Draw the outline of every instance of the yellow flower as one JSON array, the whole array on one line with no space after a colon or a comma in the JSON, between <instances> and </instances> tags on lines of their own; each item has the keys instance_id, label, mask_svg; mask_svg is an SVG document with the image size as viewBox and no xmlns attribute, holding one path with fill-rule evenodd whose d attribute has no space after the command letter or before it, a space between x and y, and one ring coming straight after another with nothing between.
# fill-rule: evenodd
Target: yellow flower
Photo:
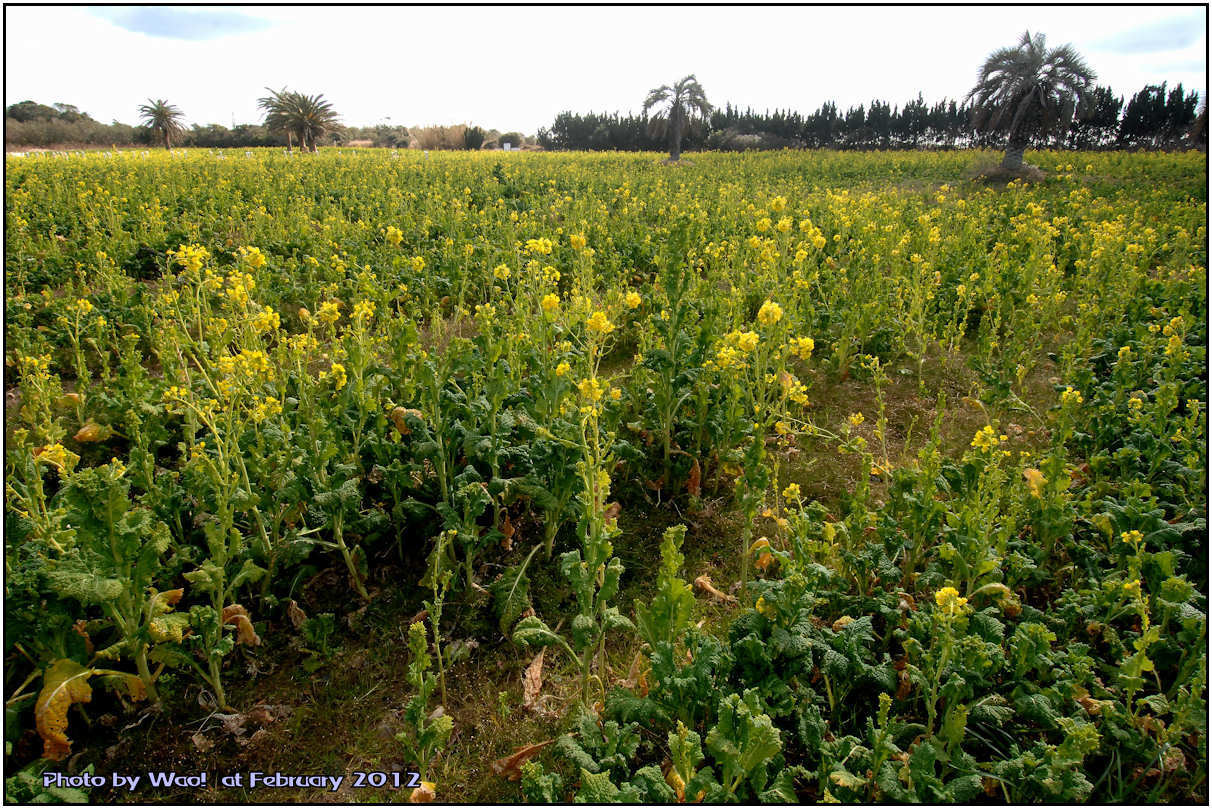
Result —
<instances>
[{"instance_id":1,"label":"yellow flower","mask_svg":"<svg viewBox=\"0 0 1212 809\"><path fill-rule=\"evenodd\" d=\"M560 302L559 296L552 293L548 293L541 299L540 304L544 312L550 314L555 312L559 308Z\"/></svg>"},{"instance_id":2,"label":"yellow flower","mask_svg":"<svg viewBox=\"0 0 1212 809\"><path fill-rule=\"evenodd\" d=\"M252 269L259 269L265 266L267 262L264 256L258 248L254 247L241 247L237 252L238 256Z\"/></svg>"},{"instance_id":3,"label":"yellow flower","mask_svg":"<svg viewBox=\"0 0 1212 809\"><path fill-rule=\"evenodd\" d=\"M759 597L755 605L755 610L767 618L772 620L776 618L778 614L776 608L762 597Z\"/></svg>"},{"instance_id":4,"label":"yellow flower","mask_svg":"<svg viewBox=\"0 0 1212 809\"><path fill-rule=\"evenodd\" d=\"M799 500L801 496L801 491L800 486L796 483L791 483L786 486L782 492L782 497L786 500Z\"/></svg>"},{"instance_id":5,"label":"yellow flower","mask_svg":"<svg viewBox=\"0 0 1212 809\"><path fill-rule=\"evenodd\" d=\"M578 383L577 387L583 398L591 402L596 402L600 400L603 392L597 377L584 378Z\"/></svg>"},{"instance_id":6,"label":"yellow flower","mask_svg":"<svg viewBox=\"0 0 1212 809\"><path fill-rule=\"evenodd\" d=\"M494 277L500 280L505 280L509 278L511 274L510 268L504 264L499 264L493 271Z\"/></svg>"},{"instance_id":7,"label":"yellow flower","mask_svg":"<svg viewBox=\"0 0 1212 809\"><path fill-rule=\"evenodd\" d=\"M826 238L822 234L818 234L813 237L813 244L818 250L823 248L827 242Z\"/></svg>"},{"instance_id":8,"label":"yellow flower","mask_svg":"<svg viewBox=\"0 0 1212 809\"><path fill-rule=\"evenodd\" d=\"M552 252L553 245L550 239L543 238L537 239L528 239L525 244L526 250L532 253L547 255Z\"/></svg>"},{"instance_id":9,"label":"yellow flower","mask_svg":"<svg viewBox=\"0 0 1212 809\"><path fill-rule=\"evenodd\" d=\"M1070 386L1065 389L1061 396L1061 403L1066 406L1071 405L1078 405L1083 404L1084 400L1080 393Z\"/></svg>"},{"instance_id":10,"label":"yellow flower","mask_svg":"<svg viewBox=\"0 0 1212 809\"><path fill-rule=\"evenodd\" d=\"M424 258L420 256L415 256L411 258L410 262L412 269L416 272L421 272L426 267L426 262Z\"/></svg>"},{"instance_id":11,"label":"yellow flower","mask_svg":"<svg viewBox=\"0 0 1212 809\"><path fill-rule=\"evenodd\" d=\"M401 230L393 226L388 226L385 232L386 240L393 246L399 246L403 239L403 234Z\"/></svg>"},{"instance_id":12,"label":"yellow flower","mask_svg":"<svg viewBox=\"0 0 1212 809\"><path fill-rule=\"evenodd\" d=\"M786 198L782 196L778 196L771 200L770 205L771 210L776 213L779 213L786 209L788 202Z\"/></svg>"},{"instance_id":13,"label":"yellow flower","mask_svg":"<svg viewBox=\"0 0 1212 809\"><path fill-rule=\"evenodd\" d=\"M570 237L570 244L573 249L581 250L586 247L587 242L586 237L580 234L572 234Z\"/></svg>"},{"instance_id":14,"label":"yellow flower","mask_svg":"<svg viewBox=\"0 0 1212 809\"><path fill-rule=\"evenodd\" d=\"M252 318L252 322L255 330L259 333L269 332L280 328L280 316L271 306L266 306Z\"/></svg>"},{"instance_id":15,"label":"yellow flower","mask_svg":"<svg viewBox=\"0 0 1212 809\"><path fill-rule=\"evenodd\" d=\"M606 335L613 331L615 327L608 319L603 311L597 309L585 323L589 331L597 334Z\"/></svg>"},{"instance_id":16,"label":"yellow flower","mask_svg":"<svg viewBox=\"0 0 1212 809\"><path fill-rule=\"evenodd\" d=\"M320 321L330 326L335 324L340 319L339 309L343 304L341 300L333 300L325 301L321 303L317 316Z\"/></svg>"},{"instance_id":17,"label":"yellow flower","mask_svg":"<svg viewBox=\"0 0 1212 809\"><path fill-rule=\"evenodd\" d=\"M571 368L568 362L565 361L558 364L555 369L555 373L557 377L564 377L571 369Z\"/></svg>"},{"instance_id":18,"label":"yellow flower","mask_svg":"<svg viewBox=\"0 0 1212 809\"><path fill-rule=\"evenodd\" d=\"M742 350L748 352L753 351L757 346L759 341L759 337L755 332L750 331L737 334L736 345Z\"/></svg>"},{"instance_id":19,"label":"yellow flower","mask_svg":"<svg viewBox=\"0 0 1212 809\"><path fill-rule=\"evenodd\" d=\"M629 291L625 296L625 302L628 307L632 309L638 308L642 302L641 296L636 291Z\"/></svg>"},{"instance_id":20,"label":"yellow flower","mask_svg":"<svg viewBox=\"0 0 1212 809\"><path fill-rule=\"evenodd\" d=\"M974 447L980 450L985 451L995 448L999 443L999 437L991 426L986 425L975 434L970 446ZM1000 441L1007 440L1005 436L1001 436Z\"/></svg>"},{"instance_id":21,"label":"yellow flower","mask_svg":"<svg viewBox=\"0 0 1212 809\"><path fill-rule=\"evenodd\" d=\"M947 586L942 588L935 593L936 605L942 610L944 615L948 617L955 617L968 611L966 607L968 599L959 595L958 591L953 587Z\"/></svg>"},{"instance_id":22,"label":"yellow flower","mask_svg":"<svg viewBox=\"0 0 1212 809\"><path fill-rule=\"evenodd\" d=\"M344 387L348 378L345 374L345 366L338 362L332 363L332 382L333 390L339 390Z\"/></svg>"},{"instance_id":23,"label":"yellow flower","mask_svg":"<svg viewBox=\"0 0 1212 809\"><path fill-rule=\"evenodd\" d=\"M862 424L866 420L862 412L854 412L849 417L849 422L851 425L856 427Z\"/></svg>"},{"instance_id":24,"label":"yellow flower","mask_svg":"<svg viewBox=\"0 0 1212 809\"><path fill-rule=\"evenodd\" d=\"M1134 547L1138 547L1143 540L1143 534L1138 530L1133 529L1123 533L1120 537L1124 543L1132 545Z\"/></svg>"},{"instance_id":25,"label":"yellow flower","mask_svg":"<svg viewBox=\"0 0 1212 809\"><path fill-rule=\"evenodd\" d=\"M168 255L189 272L197 272L201 267L203 263L210 255L206 248L199 245L180 245L177 251L169 251Z\"/></svg>"},{"instance_id":26,"label":"yellow flower","mask_svg":"<svg viewBox=\"0 0 1212 809\"><path fill-rule=\"evenodd\" d=\"M777 222L776 229L782 233L788 233L792 228L792 220L788 217L783 217Z\"/></svg>"},{"instance_id":27,"label":"yellow flower","mask_svg":"<svg viewBox=\"0 0 1212 809\"><path fill-rule=\"evenodd\" d=\"M35 457L40 462L44 462L54 467L61 478L65 478L74 468L79 459L78 455L64 447L57 442L48 446L35 450Z\"/></svg>"},{"instance_id":28,"label":"yellow flower","mask_svg":"<svg viewBox=\"0 0 1212 809\"><path fill-rule=\"evenodd\" d=\"M768 217L763 217L757 221L755 226L758 232L765 233L770 229L772 223Z\"/></svg>"},{"instance_id":29,"label":"yellow flower","mask_svg":"<svg viewBox=\"0 0 1212 809\"><path fill-rule=\"evenodd\" d=\"M622 397L622 392L620 388L616 387L612 387L609 391L610 398L614 401L619 401Z\"/></svg>"},{"instance_id":30,"label":"yellow flower","mask_svg":"<svg viewBox=\"0 0 1212 809\"><path fill-rule=\"evenodd\" d=\"M368 300L355 302L351 316L353 320L360 321L373 317L376 307L374 301Z\"/></svg>"},{"instance_id":31,"label":"yellow flower","mask_svg":"<svg viewBox=\"0 0 1212 809\"><path fill-rule=\"evenodd\" d=\"M807 360L810 358L815 346L814 340L809 337L800 337L791 339L790 345L792 354L802 360Z\"/></svg>"},{"instance_id":32,"label":"yellow flower","mask_svg":"<svg viewBox=\"0 0 1212 809\"><path fill-rule=\"evenodd\" d=\"M1125 345L1119 349L1117 357L1118 362L1130 361L1132 352L1130 346Z\"/></svg>"},{"instance_id":33,"label":"yellow flower","mask_svg":"<svg viewBox=\"0 0 1212 809\"><path fill-rule=\"evenodd\" d=\"M783 316L783 309L779 304L769 300L766 300L759 309L757 316L759 323L766 326L771 326L778 322Z\"/></svg>"}]
</instances>

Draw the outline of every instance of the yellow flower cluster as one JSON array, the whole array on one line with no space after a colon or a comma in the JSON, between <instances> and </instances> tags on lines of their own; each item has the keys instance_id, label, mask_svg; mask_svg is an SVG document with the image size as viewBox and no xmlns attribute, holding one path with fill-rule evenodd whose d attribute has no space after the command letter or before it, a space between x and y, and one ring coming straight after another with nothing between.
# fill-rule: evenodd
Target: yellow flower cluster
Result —
<instances>
[{"instance_id":1,"label":"yellow flower cluster","mask_svg":"<svg viewBox=\"0 0 1212 809\"><path fill-rule=\"evenodd\" d=\"M507 280L511 274L510 268L504 264L499 264L493 270L493 274L496 279L501 280Z\"/></svg>"},{"instance_id":2,"label":"yellow flower cluster","mask_svg":"<svg viewBox=\"0 0 1212 809\"><path fill-rule=\"evenodd\" d=\"M376 308L375 302L371 300L362 300L354 303L353 309L351 317L355 322L361 322L369 319L374 316Z\"/></svg>"},{"instance_id":3,"label":"yellow flower cluster","mask_svg":"<svg viewBox=\"0 0 1212 809\"><path fill-rule=\"evenodd\" d=\"M577 385L579 392L584 399L590 402L596 402L600 400L603 394L603 390L597 377L588 377L581 380Z\"/></svg>"},{"instance_id":4,"label":"yellow flower cluster","mask_svg":"<svg viewBox=\"0 0 1212 809\"><path fill-rule=\"evenodd\" d=\"M233 272L226 277L227 286L226 294L230 300L237 304L243 304L248 302L251 293L257 286L251 274L244 272Z\"/></svg>"},{"instance_id":5,"label":"yellow flower cluster","mask_svg":"<svg viewBox=\"0 0 1212 809\"><path fill-rule=\"evenodd\" d=\"M967 607L968 599L959 595L958 591L953 587L947 586L942 588L935 593L935 601L937 606L947 618L952 618L962 615L971 609Z\"/></svg>"},{"instance_id":6,"label":"yellow flower cluster","mask_svg":"<svg viewBox=\"0 0 1212 809\"><path fill-rule=\"evenodd\" d=\"M411 258L410 261L411 268L416 272L420 272L424 270L426 266L426 262L424 258L418 255Z\"/></svg>"},{"instance_id":7,"label":"yellow flower cluster","mask_svg":"<svg viewBox=\"0 0 1212 809\"><path fill-rule=\"evenodd\" d=\"M262 310L253 316L252 321L255 330L259 333L264 333L274 331L280 327L280 316L271 306L265 305Z\"/></svg>"},{"instance_id":8,"label":"yellow flower cluster","mask_svg":"<svg viewBox=\"0 0 1212 809\"><path fill-rule=\"evenodd\" d=\"M998 435L991 425L987 425L976 432L970 446L978 449L982 451L988 451L997 447L1000 443L1009 440L1006 435Z\"/></svg>"},{"instance_id":9,"label":"yellow flower cluster","mask_svg":"<svg viewBox=\"0 0 1212 809\"><path fill-rule=\"evenodd\" d=\"M586 327L590 332L604 336L609 334L615 330L614 324L610 322L603 311L597 310L590 316L586 322Z\"/></svg>"},{"instance_id":10,"label":"yellow flower cluster","mask_svg":"<svg viewBox=\"0 0 1212 809\"><path fill-rule=\"evenodd\" d=\"M1084 400L1080 393L1070 386L1065 389L1061 396L1061 402L1063 406L1073 406L1082 404Z\"/></svg>"},{"instance_id":11,"label":"yellow flower cluster","mask_svg":"<svg viewBox=\"0 0 1212 809\"><path fill-rule=\"evenodd\" d=\"M67 449L61 444L57 442L48 446L35 450L35 455L38 461L46 463L54 467L61 478L65 478L74 468L79 459L77 454Z\"/></svg>"},{"instance_id":12,"label":"yellow flower cluster","mask_svg":"<svg viewBox=\"0 0 1212 809\"><path fill-rule=\"evenodd\" d=\"M766 300L759 309L757 316L759 323L765 326L772 326L778 322L783 316L783 309L778 303L768 300Z\"/></svg>"},{"instance_id":13,"label":"yellow flower cluster","mask_svg":"<svg viewBox=\"0 0 1212 809\"><path fill-rule=\"evenodd\" d=\"M544 238L528 239L525 244L525 249L529 252L535 254L549 255L552 252L553 244L550 239Z\"/></svg>"},{"instance_id":14,"label":"yellow flower cluster","mask_svg":"<svg viewBox=\"0 0 1212 809\"><path fill-rule=\"evenodd\" d=\"M557 377L562 377L569 373L571 367L568 362L562 361L555 367L555 373Z\"/></svg>"},{"instance_id":15,"label":"yellow flower cluster","mask_svg":"<svg viewBox=\"0 0 1212 809\"><path fill-rule=\"evenodd\" d=\"M347 375L346 370L343 364L334 361L331 365L331 374L328 372L320 372L317 377L322 380L327 378L331 375L333 382L334 390L340 391L347 383Z\"/></svg>"},{"instance_id":16,"label":"yellow flower cluster","mask_svg":"<svg viewBox=\"0 0 1212 809\"><path fill-rule=\"evenodd\" d=\"M339 308L343 305L342 301L334 299L322 302L317 313L316 317L323 323L330 326L334 325L340 318Z\"/></svg>"},{"instance_id":17,"label":"yellow flower cluster","mask_svg":"<svg viewBox=\"0 0 1212 809\"><path fill-rule=\"evenodd\" d=\"M628 291L625 296L625 302L628 307L632 309L638 308L642 302L641 296L636 291Z\"/></svg>"},{"instance_id":18,"label":"yellow flower cluster","mask_svg":"<svg viewBox=\"0 0 1212 809\"><path fill-rule=\"evenodd\" d=\"M257 423L261 423L271 416L278 414L282 412L282 404L277 398L270 396L255 396L251 414L253 421Z\"/></svg>"},{"instance_id":19,"label":"yellow flower cluster","mask_svg":"<svg viewBox=\"0 0 1212 809\"><path fill-rule=\"evenodd\" d=\"M790 483L782 490L782 496L784 499L789 501L794 500L798 501L801 497L801 491L800 486L796 483Z\"/></svg>"},{"instance_id":20,"label":"yellow flower cluster","mask_svg":"<svg viewBox=\"0 0 1212 809\"><path fill-rule=\"evenodd\" d=\"M815 346L814 340L809 337L797 337L790 340L790 350L792 354L802 360L808 360L811 356Z\"/></svg>"},{"instance_id":21,"label":"yellow flower cluster","mask_svg":"<svg viewBox=\"0 0 1212 809\"><path fill-rule=\"evenodd\" d=\"M572 234L570 237L570 244L573 249L577 250L581 250L585 248L587 243L587 240L585 236L580 234Z\"/></svg>"},{"instance_id":22,"label":"yellow flower cluster","mask_svg":"<svg viewBox=\"0 0 1212 809\"><path fill-rule=\"evenodd\" d=\"M403 235L402 231L394 226L388 226L385 231L385 237L388 243L397 248L403 239Z\"/></svg>"},{"instance_id":23,"label":"yellow flower cluster","mask_svg":"<svg viewBox=\"0 0 1212 809\"><path fill-rule=\"evenodd\" d=\"M168 255L188 272L197 273L205 261L210 255L207 249L199 245L180 245L177 251L168 250Z\"/></svg>"},{"instance_id":24,"label":"yellow flower cluster","mask_svg":"<svg viewBox=\"0 0 1212 809\"><path fill-rule=\"evenodd\" d=\"M238 258L250 268L254 270L262 268L267 265L267 260L258 247L240 247L237 253Z\"/></svg>"}]
</instances>

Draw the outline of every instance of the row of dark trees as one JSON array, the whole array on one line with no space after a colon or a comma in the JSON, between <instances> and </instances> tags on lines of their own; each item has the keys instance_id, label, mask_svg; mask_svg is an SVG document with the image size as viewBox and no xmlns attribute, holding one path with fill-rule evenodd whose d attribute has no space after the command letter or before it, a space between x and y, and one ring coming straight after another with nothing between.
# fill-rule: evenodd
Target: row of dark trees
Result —
<instances>
[{"instance_id":1,"label":"row of dark trees","mask_svg":"<svg viewBox=\"0 0 1212 809\"><path fill-rule=\"evenodd\" d=\"M732 150L775 148L897 149L998 146L999 133L978 133L972 125L971 108L950 100L929 105L919 96L899 107L879 100L842 111L831 101L808 115L788 110L758 113L728 104L709 113L705 130L687 132L682 148ZM1061 146L1083 149L1128 148L1171 148L1185 145L1196 118L1197 93L1185 91L1181 84L1170 89L1164 84L1147 86L1125 101L1106 86L1094 89L1066 132L1033 138L1033 146ZM162 145L162 137L149 126L132 126L118 122L103 125L71 104L45 105L26 100L6 108L6 145L22 147L47 147L59 144L121 144ZM650 133L648 116L563 112L549 128L538 130L539 144L548 149L659 151L667 149L667 137ZM229 128L213 124L182 129L173 139L175 144L207 148L247 148L283 145L283 134L261 124L242 124ZM317 141L323 145L369 140L374 146L407 147L410 135L406 127L380 125L373 127L333 127Z\"/></svg>"},{"instance_id":2,"label":"row of dark trees","mask_svg":"<svg viewBox=\"0 0 1212 809\"><path fill-rule=\"evenodd\" d=\"M708 115L706 131L687 131L683 150L709 149L734 150L785 148L885 149L952 148L999 145L1005 136L997 131L979 132L973 122L972 107L949 99L928 105L921 95L898 107L879 100L842 111L830 101L808 115L786 109L759 113L727 104ZM1094 88L1066 131L1032 137L1030 146L1087 149L1130 148L1176 148L1190 143L1188 135L1196 121L1198 93L1185 91L1181 84L1168 90L1166 84L1146 86L1126 101L1107 87ZM667 149L667 138L650 133L646 115L562 112L549 128L539 129L538 142L546 149L638 151Z\"/></svg>"}]
</instances>

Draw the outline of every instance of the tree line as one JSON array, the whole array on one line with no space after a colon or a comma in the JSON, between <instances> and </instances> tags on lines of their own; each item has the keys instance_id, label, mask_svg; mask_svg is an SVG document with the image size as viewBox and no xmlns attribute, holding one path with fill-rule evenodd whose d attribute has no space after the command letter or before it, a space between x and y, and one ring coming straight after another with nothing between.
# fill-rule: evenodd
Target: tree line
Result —
<instances>
[{"instance_id":1,"label":"tree line","mask_svg":"<svg viewBox=\"0 0 1212 809\"><path fill-rule=\"evenodd\" d=\"M978 130L973 121L973 105L948 99L928 105L920 95L900 106L877 100L842 111L830 100L808 115L788 109L760 112L727 104L710 112L703 127L685 134L683 150L738 150L784 148L884 149L951 148L998 145L1001 134L994 130ZM1180 85L1170 88L1165 83L1145 86L1126 101L1101 85L1089 93L1064 134L1034 133L1030 145L1087 149L1180 147L1196 122L1198 95ZM71 104L24 101L6 107L5 145L20 147L47 147L58 144L163 146L163 135L149 125L103 124ZM642 151L666 150L667 138L651 128L648 114L567 113L560 113L550 127L538 130L537 143L547 149ZM460 128L456 136L441 137L418 130L384 124L366 127L346 126L330 122L322 136L309 129L309 145L357 144L402 149L415 142L425 148L479 148L509 141L516 146L527 140L519 133L502 134L473 127ZM178 145L202 148L249 148L287 145L287 137L298 144L297 130L272 126L274 120L265 123L239 124L229 128L218 124L198 125L173 131L172 142Z\"/></svg>"},{"instance_id":2,"label":"tree line","mask_svg":"<svg viewBox=\"0 0 1212 809\"><path fill-rule=\"evenodd\" d=\"M710 112L702 129L685 133L682 150L735 150L788 148L879 149L954 148L999 146L1004 138L1004 128L980 128L974 120L976 104L945 100L930 105L920 95L899 106L880 100L842 110L831 100L807 115L790 109L758 112L727 104ZM1165 84L1147 85L1125 101L1108 87L1095 87L1077 110L1067 132L1038 131L1028 137L1032 147L1087 149L1145 149L1181 147L1197 119L1198 94L1179 85L1169 88ZM667 138L651 131L647 114L561 112L550 127L540 129L536 137L543 148L577 150L661 151L667 149Z\"/></svg>"}]
</instances>

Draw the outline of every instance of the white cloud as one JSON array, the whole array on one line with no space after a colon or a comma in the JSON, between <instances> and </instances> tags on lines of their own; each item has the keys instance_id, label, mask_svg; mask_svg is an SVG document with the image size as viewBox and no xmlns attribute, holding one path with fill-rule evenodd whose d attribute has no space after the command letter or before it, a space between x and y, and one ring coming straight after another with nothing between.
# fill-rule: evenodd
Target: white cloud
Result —
<instances>
[{"instance_id":1,"label":"white cloud","mask_svg":"<svg viewBox=\"0 0 1212 809\"><path fill-rule=\"evenodd\" d=\"M149 97L164 98L182 108L191 124L259 121L256 100L267 86L324 94L349 124L366 125L385 120L407 125L465 122L529 132L550 124L560 110L637 112L648 89L695 72L713 103L810 112L831 99L842 109L878 98L899 105L921 93L928 102L965 95L983 58L995 48L1014 44L1024 29L1046 32L1049 44L1073 43L1099 74L1099 82L1126 96L1152 81L1202 88L1206 82L1206 11L1182 7L465 7L226 7L224 11L267 22L270 28L195 41L131 32L80 7L11 7L6 8L6 101L71 102L100 120L135 121L137 106ZM1147 66L1134 54L1113 52L1104 45L1137 30L1163 31L1178 18L1200 23L1197 43L1150 52ZM1151 48L1166 44L1154 35Z\"/></svg>"}]
</instances>

